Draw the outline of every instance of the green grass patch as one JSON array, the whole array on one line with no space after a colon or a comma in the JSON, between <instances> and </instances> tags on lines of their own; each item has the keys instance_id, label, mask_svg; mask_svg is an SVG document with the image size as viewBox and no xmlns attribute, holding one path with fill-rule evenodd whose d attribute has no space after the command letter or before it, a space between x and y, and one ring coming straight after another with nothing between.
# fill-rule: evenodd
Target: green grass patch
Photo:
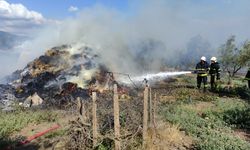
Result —
<instances>
[{"instance_id":1,"label":"green grass patch","mask_svg":"<svg viewBox=\"0 0 250 150\"><path fill-rule=\"evenodd\" d=\"M24 127L28 125L30 123L38 123L36 124L43 122L55 122L57 118L58 114L55 113L55 112L43 110L25 110L23 111L17 111L10 113L6 113L0 112L0 116L1 120L0 125L0 137L3 137L8 136L12 133L20 130Z\"/></svg>"},{"instance_id":2,"label":"green grass patch","mask_svg":"<svg viewBox=\"0 0 250 150\"><path fill-rule=\"evenodd\" d=\"M242 121L243 115L245 115L246 111L247 104L241 101L233 100L226 101L220 99L213 102L215 106L202 110L202 112L196 112L199 111L191 108L193 107L185 107L191 104L170 104L162 106L161 110L161 114L163 118L170 122L174 124L178 124L181 128L183 130L189 135L194 136L196 143L196 149L203 150L245 150L250 149L250 143L247 142L235 136L234 136L232 128L233 120L234 117L239 115L240 111L237 110L242 110L244 113L239 118L239 122ZM228 113L233 110L237 111L234 113Z\"/></svg>"},{"instance_id":3,"label":"green grass patch","mask_svg":"<svg viewBox=\"0 0 250 150\"><path fill-rule=\"evenodd\" d=\"M202 95L196 98L197 101L210 102L216 101L218 98L218 97L213 95L209 95L205 93L205 94Z\"/></svg>"},{"instance_id":4,"label":"green grass patch","mask_svg":"<svg viewBox=\"0 0 250 150\"><path fill-rule=\"evenodd\" d=\"M210 95L206 93L201 92L196 89L181 88L176 91L175 92L175 97L179 104L180 103L190 103L199 101L208 102L216 101L218 98L218 97L214 95Z\"/></svg>"},{"instance_id":5,"label":"green grass patch","mask_svg":"<svg viewBox=\"0 0 250 150\"><path fill-rule=\"evenodd\" d=\"M42 122L54 122L58 119L58 115L56 112L45 110L17 110L17 111L5 113L6 112L0 112L0 119L1 117L0 126L0 147L4 147L4 146L12 144L16 142L16 139L10 139L9 135L10 136L13 133L19 131L23 128L27 126L28 124L33 123L38 124Z\"/></svg>"},{"instance_id":6,"label":"green grass patch","mask_svg":"<svg viewBox=\"0 0 250 150\"><path fill-rule=\"evenodd\" d=\"M217 101L216 106L216 107L214 110L213 114L219 118L224 121L232 127L237 128L241 128L250 130L250 109L249 104L243 101L235 99L231 100L225 100Z\"/></svg>"}]
</instances>

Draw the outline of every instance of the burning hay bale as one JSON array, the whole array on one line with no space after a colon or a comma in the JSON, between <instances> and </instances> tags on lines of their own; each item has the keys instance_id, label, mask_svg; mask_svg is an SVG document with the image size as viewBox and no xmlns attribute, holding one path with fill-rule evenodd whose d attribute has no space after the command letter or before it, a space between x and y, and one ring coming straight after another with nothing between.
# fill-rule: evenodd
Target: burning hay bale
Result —
<instances>
[{"instance_id":1,"label":"burning hay bale","mask_svg":"<svg viewBox=\"0 0 250 150\"><path fill-rule=\"evenodd\" d=\"M37 58L31 62L22 70L17 71L7 78L12 81L8 82L13 88L11 92L7 92L9 93L13 92L16 98L21 102L25 101L29 97L36 93L43 99L45 103L50 104L52 103L63 104L60 102L65 101L62 103L67 103L67 101L72 101L78 97L88 98L91 91L101 91L104 89L106 82L106 78L105 73L109 70L101 62L98 55L93 52L92 48L85 45L78 47L73 47L69 45L64 45L55 47L45 52L45 54Z\"/></svg>"}]
</instances>

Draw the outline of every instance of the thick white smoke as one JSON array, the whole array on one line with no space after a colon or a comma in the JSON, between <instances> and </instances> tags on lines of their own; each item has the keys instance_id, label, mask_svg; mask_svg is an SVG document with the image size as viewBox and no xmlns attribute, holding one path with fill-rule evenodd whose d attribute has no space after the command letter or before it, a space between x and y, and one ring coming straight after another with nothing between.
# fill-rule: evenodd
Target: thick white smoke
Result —
<instances>
[{"instance_id":1,"label":"thick white smoke","mask_svg":"<svg viewBox=\"0 0 250 150\"><path fill-rule=\"evenodd\" d=\"M206 36L215 41L219 38L223 41L230 35L232 26L227 26L228 22L217 22L220 16L212 18L203 18L202 14L207 9L199 8L196 13L191 7L187 8L183 6L190 6L187 1L173 4L168 1L161 0L149 1L141 1L131 2L132 7L128 14L126 13L100 5L96 5L85 9L81 11L74 17L63 20L54 25L49 26L37 33L36 38L23 44L21 48L21 54L18 60L18 68L23 67L26 63L43 54L46 49L63 44L73 44L85 43L93 46L96 51L101 57L106 65L116 72L131 73L141 73L145 70L146 72L151 71L159 71L162 64L170 60L178 59L179 55L177 49L182 49L190 38L199 34ZM223 25L224 30L219 29ZM233 30L237 33L239 31Z\"/></svg>"},{"instance_id":2,"label":"thick white smoke","mask_svg":"<svg viewBox=\"0 0 250 150\"><path fill-rule=\"evenodd\" d=\"M141 8L132 16L127 16L122 13L115 10L111 10L100 5L96 5L95 7L83 10L75 17L64 20L57 25L48 27L42 31L35 40L30 43L25 43L24 47L25 51L21 55L19 62L21 64L26 64L27 60L31 60L32 57L41 55L43 51L51 47L63 44L71 44L86 43L94 46L106 65L115 71L120 72L134 73L144 71L158 71L167 58L171 58L174 52L169 49L175 45L168 39L175 37L175 31L182 32L177 30L178 26L170 22L168 18L174 18L172 15L171 10L166 9L162 2L153 3L147 4ZM175 18L173 21L176 22Z\"/></svg>"}]
</instances>

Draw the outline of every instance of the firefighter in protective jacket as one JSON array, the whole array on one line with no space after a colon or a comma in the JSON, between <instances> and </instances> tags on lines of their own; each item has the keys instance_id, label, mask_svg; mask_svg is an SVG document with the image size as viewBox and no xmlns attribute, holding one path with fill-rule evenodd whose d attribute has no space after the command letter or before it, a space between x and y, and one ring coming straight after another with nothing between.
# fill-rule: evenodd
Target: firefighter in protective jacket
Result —
<instances>
[{"instance_id":1,"label":"firefighter in protective jacket","mask_svg":"<svg viewBox=\"0 0 250 150\"><path fill-rule=\"evenodd\" d=\"M207 74L209 69L209 65L206 61L206 57L202 56L199 63L196 65L197 81L197 88L200 89L202 81L204 85L204 91L206 91L207 85Z\"/></svg>"},{"instance_id":2,"label":"firefighter in protective jacket","mask_svg":"<svg viewBox=\"0 0 250 150\"><path fill-rule=\"evenodd\" d=\"M246 80L248 80L248 88L250 88L250 68L249 68L247 73L245 77Z\"/></svg>"},{"instance_id":3,"label":"firefighter in protective jacket","mask_svg":"<svg viewBox=\"0 0 250 150\"><path fill-rule=\"evenodd\" d=\"M220 66L218 62L217 61L216 57L212 57L211 59L210 70L209 69L210 78L211 90L215 90L217 85L215 79L216 76L216 80L220 80L220 73L221 69L220 71Z\"/></svg>"}]
</instances>

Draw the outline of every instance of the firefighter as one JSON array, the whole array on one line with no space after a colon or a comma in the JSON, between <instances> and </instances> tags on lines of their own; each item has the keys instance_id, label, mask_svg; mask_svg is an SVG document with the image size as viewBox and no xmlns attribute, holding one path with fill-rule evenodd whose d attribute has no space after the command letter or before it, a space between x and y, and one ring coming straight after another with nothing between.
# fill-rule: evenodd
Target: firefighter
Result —
<instances>
[{"instance_id":1,"label":"firefighter","mask_svg":"<svg viewBox=\"0 0 250 150\"><path fill-rule=\"evenodd\" d=\"M210 78L211 90L215 90L217 86L216 81L215 83L215 78L216 76L216 80L220 80L220 73L221 69L220 71L220 66L218 62L217 63L217 58L215 57L211 57L210 61L211 61L209 73L210 74Z\"/></svg>"},{"instance_id":2,"label":"firefighter","mask_svg":"<svg viewBox=\"0 0 250 150\"><path fill-rule=\"evenodd\" d=\"M248 70L248 71L245 77L246 80L248 80L248 88L250 88L250 66Z\"/></svg>"},{"instance_id":3,"label":"firefighter","mask_svg":"<svg viewBox=\"0 0 250 150\"><path fill-rule=\"evenodd\" d=\"M206 91L207 85L207 74L209 69L209 65L206 61L206 57L202 56L199 63L197 63L196 67L196 71L195 71L197 74L197 88L199 89L201 88L201 84L203 81L204 87L204 92Z\"/></svg>"}]
</instances>

